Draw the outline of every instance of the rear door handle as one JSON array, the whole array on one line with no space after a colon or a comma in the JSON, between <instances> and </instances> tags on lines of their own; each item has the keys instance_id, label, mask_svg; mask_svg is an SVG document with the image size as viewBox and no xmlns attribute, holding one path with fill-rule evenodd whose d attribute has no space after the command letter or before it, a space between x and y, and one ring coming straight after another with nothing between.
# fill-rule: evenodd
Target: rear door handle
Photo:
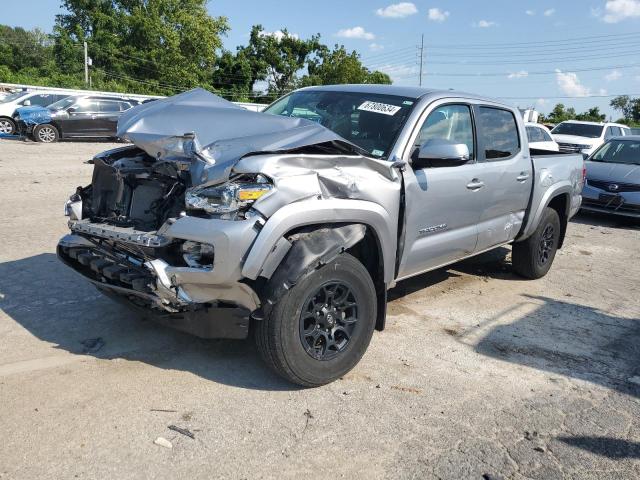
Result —
<instances>
[{"instance_id":1,"label":"rear door handle","mask_svg":"<svg viewBox=\"0 0 640 480\"><path fill-rule=\"evenodd\" d=\"M480 189L485 186L484 182L483 182L476 178L474 178L471 182L467 184L466 188L475 191Z\"/></svg>"},{"instance_id":2,"label":"rear door handle","mask_svg":"<svg viewBox=\"0 0 640 480\"><path fill-rule=\"evenodd\" d=\"M525 181L529 178L529 174L525 172L521 172L519 176L515 179L519 182L523 182Z\"/></svg>"}]
</instances>

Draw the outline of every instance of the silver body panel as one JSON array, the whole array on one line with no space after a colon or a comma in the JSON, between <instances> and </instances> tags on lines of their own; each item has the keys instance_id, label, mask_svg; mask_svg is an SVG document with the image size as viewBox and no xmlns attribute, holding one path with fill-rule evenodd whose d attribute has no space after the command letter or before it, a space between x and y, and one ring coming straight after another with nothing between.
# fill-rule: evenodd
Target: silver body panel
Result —
<instances>
[{"instance_id":1,"label":"silver body panel","mask_svg":"<svg viewBox=\"0 0 640 480\"><path fill-rule=\"evenodd\" d=\"M273 182L274 189L253 204L256 217L239 221L183 216L159 229L162 239L195 241L213 245L216 253L213 269L162 266L162 274L182 296L184 301L196 304L218 300L232 302L250 311L260 307L260 298L246 282L271 275L290 247L285 235L299 227L332 223L357 223L366 225L377 239L383 270L383 281L388 289L397 281L529 236L535 230L543 210L556 195L566 194L570 200L566 214L572 215L579 209L583 161L580 155L530 157L524 125L517 109L489 99L467 94L398 87L368 85L321 87L312 88L377 92L415 97L416 103L389 156L389 162L357 154L331 155L293 154L274 150L317 142L344 141L324 127L297 119L265 118L265 114L250 112L241 113L221 102L216 115L232 112L234 118L246 119L257 114L261 126L253 128L253 136L227 140L216 137L215 132L184 137L180 117L173 118L163 135L156 131L167 114L159 101L148 104L147 113L157 112L147 118L141 106L124 116L120 133L149 152L155 152L162 158L190 162L196 182L207 184L223 183L233 174L262 173ZM517 120L521 149L510 158L490 162L476 161L458 166L414 169L411 163L411 149L419 127L432 110L443 103L494 106L511 111ZM242 131L243 125L237 120L225 129ZM468 188L474 182L482 183L481 188ZM287 128L292 136L299 132L298 138L287 138ZM189 148L198 155L188 157Z\"/></svg>"}]
</instances>

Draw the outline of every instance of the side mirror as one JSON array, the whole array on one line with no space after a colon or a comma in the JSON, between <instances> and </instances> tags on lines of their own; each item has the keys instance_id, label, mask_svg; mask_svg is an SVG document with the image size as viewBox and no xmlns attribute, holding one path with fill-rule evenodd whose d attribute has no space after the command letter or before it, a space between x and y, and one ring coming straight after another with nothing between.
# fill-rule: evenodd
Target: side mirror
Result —
<instances>
[{"instance_id":1,"label":"side mirror","mask_svg":"<svg viewBox=\"0 0 640 480\"><path fill-rule=\"evenodd\" d=\"M71 113L75 113L76 112L76 108L74 107L69 107L66 111L71 114Z\"/></svg>"},{"instance_id":2,"label":"side mirror","mask_svg":"<svg viewBox=\"0 0 640 480\"><path fill-rule=\"evenodd\" d=\"M419 168L428 167L439 167L463 165L470 160L470 153L466 144L456 144L444 139L432 139L427 141L419 148L417 156L412 163Z\"/></svg>"},{"instance_id":3,"label":"side mirror","mask_svg":"<svg viewBox=\"0 0 640 480\"><path fill-rule=\"evenodd\" d=\"M31 101L27 99L28 100L26 100L21 104L24 106L29 106L31 105Z\"/></svg>"}]
</instances>

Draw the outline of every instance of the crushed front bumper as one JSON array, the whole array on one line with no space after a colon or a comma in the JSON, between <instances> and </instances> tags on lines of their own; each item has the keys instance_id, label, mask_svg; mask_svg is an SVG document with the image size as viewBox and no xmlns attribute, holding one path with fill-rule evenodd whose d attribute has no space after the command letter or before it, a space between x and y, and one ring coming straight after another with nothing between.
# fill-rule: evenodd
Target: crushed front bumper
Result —
<instances>
[{"instance_id":1,"label":"crushed front bumper","mask_svg":"<svg viewBox=\"0 0 640 480\"><path fill-rule=\"evenodd\" d=\"M60 259L91 282L102 292L169 326L206 338L247 338L249 322L249 315L260 306L259 298L250 285L242 281L241 271L242 261L258 233L255 220L231 221L184 217L179 219L160 234L141 232L81 220L69 222L72 233L60 239L57 250ZM205 267L174 266L164 259L152 255L156 251L185 241L203 242L213 246L215 254L213 264Z\"/></svg>"}]
</instances>

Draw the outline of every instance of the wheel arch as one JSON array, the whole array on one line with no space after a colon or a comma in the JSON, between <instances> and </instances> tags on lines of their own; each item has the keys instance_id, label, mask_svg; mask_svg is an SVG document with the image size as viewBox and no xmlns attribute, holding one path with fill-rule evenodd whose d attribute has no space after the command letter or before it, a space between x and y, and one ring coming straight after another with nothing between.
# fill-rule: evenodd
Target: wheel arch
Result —
<instances>
[{"instance_id":1,"label":"wheel arch","mask_svg":"<svg viewBox=\"0 0 640 480\"><path fill-rule=\"evenodd\" d=\"M554 188L551 188L544 193L539 201L532 203L532 205L537 204L539 208L530 212L528 220L522 233L515 241L520 241L525 240L533 234L538 226L542 217L544 210L548 207L552 208L557 211L560 218L561 226L561 233L558 248L561 248L564 240L570 215L571 203L571 194L572 188L570 182L557 184Z\"/></svg>"},{"instance_id":2,"label":"wheel arch","mask_svg":"<svg viewBox=\"0 0 640 480\"><path fill-rule=\"evenodd\" d=\"M265 225L249 254L243 268L243 276L254 275L258 285L262 284L269 287L263 290L270 292L271 298L261 298L265 307L276 302L290 284L295 284L318 267L331 261L344 252L349 253L361 262L368 271L375 286L377 310L376 329L383 330L385 326L387 295L387 286L394 278L395 246L388 227L390 224L380 211L371 205L357 216L350 210L333 210L332 223L326 224L326 212L314 210L315 214L306 209L304 224L292 226L280 235L285 226L278 223L276 229L264 232L270 221L280 222L272 217ZM305 241L311 245L303 246L305 254L289 253ZM314 222L313 218L318 216L325 218L324 222ZM377 222L357 220L358 216L364 219L377 219ZM283 215L284 219L295 224L290 217ZM268 252L267 257L262 257L264 251ZM349 204L359 201L346 200ZM372 202L360 202L368 205Z\"/></svg>"}]
</instances>

